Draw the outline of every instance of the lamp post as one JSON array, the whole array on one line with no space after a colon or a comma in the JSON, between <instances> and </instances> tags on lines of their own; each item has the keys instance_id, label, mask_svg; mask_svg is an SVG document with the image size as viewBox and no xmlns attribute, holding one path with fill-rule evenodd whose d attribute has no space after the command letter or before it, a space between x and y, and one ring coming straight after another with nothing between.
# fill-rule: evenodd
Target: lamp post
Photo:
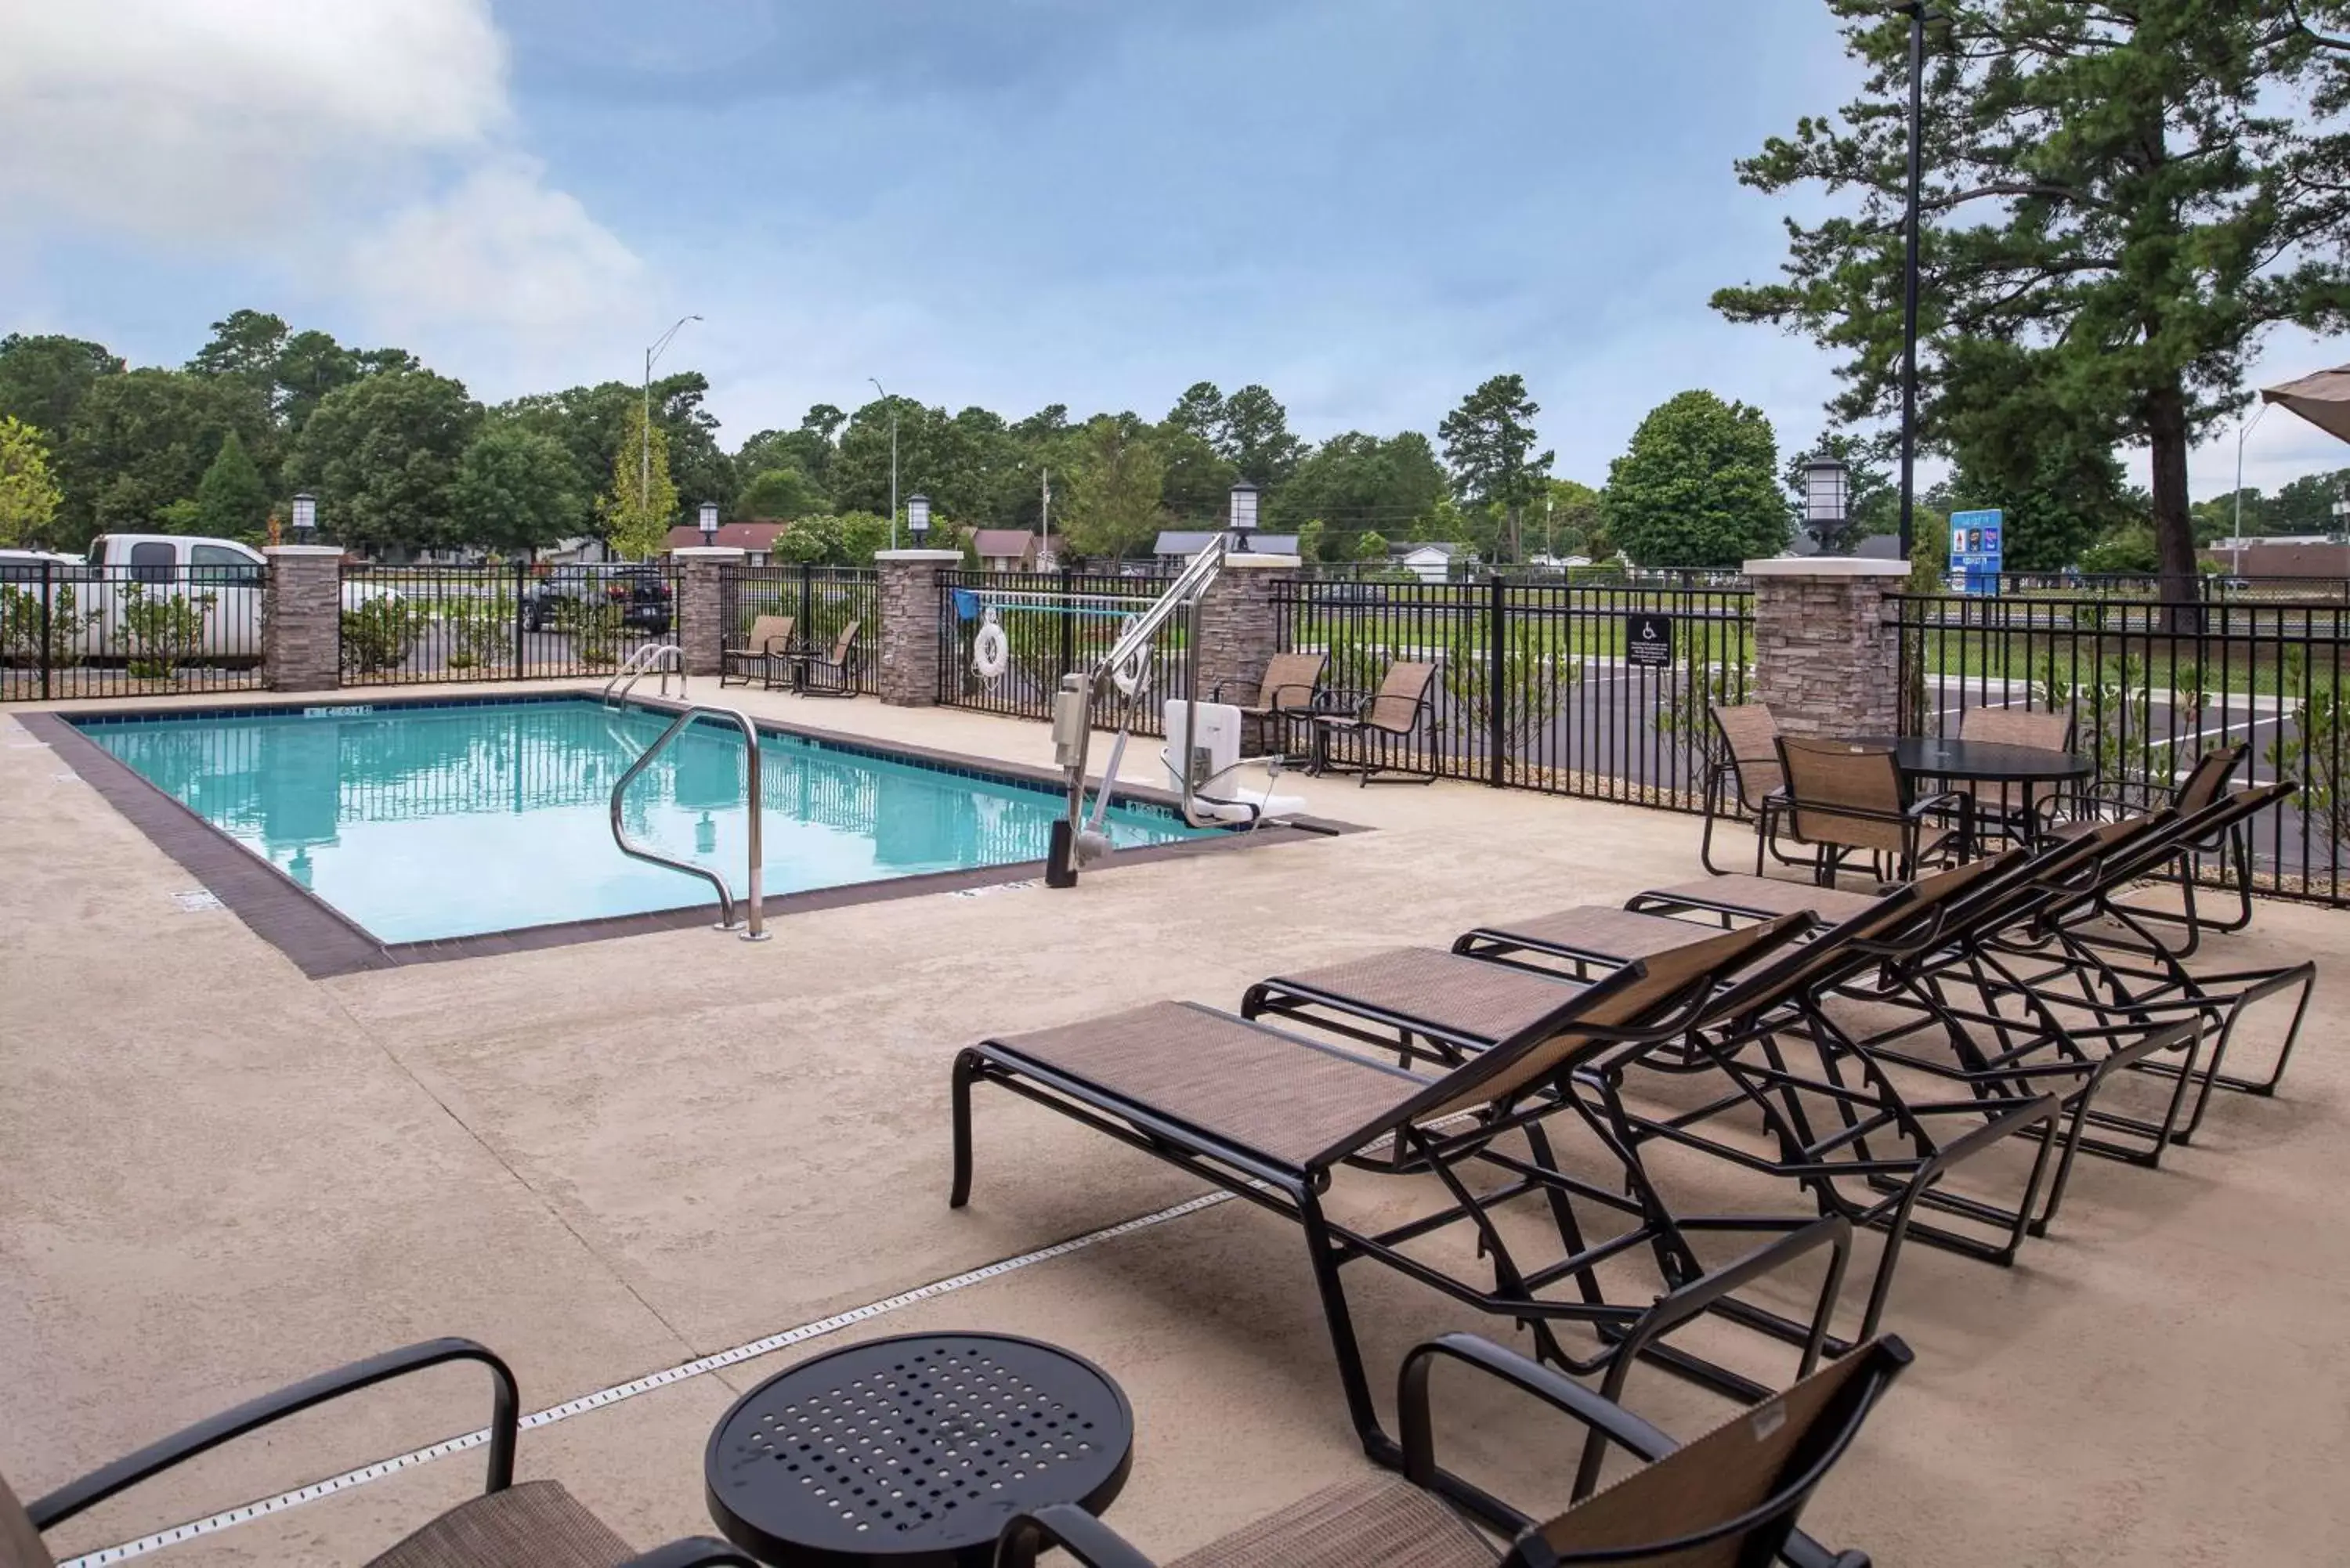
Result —
<instances>
[{"instance_id":1,"label":"lamp post","mask_svg":"<svg viewBox=\"0 0 2350 1568\"><path fill-rule=\"evenodd\" d=\"M868 378L868 381L876 387L877 392L890 408L890 535L891 549L897 548L899 468L898 416L895 403L876 378Z\"/></svg>"},{"instance_id":2,"label":"lamp post","mask_svg":"<svg viewBox=\"0 0 2350 1568\"><path fill-rule=\"evenodd\" d=\"M2236 447L2235 487L2233 500L2233 520L2231 525L2231 575L2241 575L2241 559L2242 547L2243 458L2246 437L2272 405L2263 402L2251 419L2240 424Z\"/></svg>"},{"instance_id":3,"label":"lamp post","mask_svg":"<svg viewBox=\"0 0 2350 1568\"><path fill-rule=\"evenodd\" d=\"M292 499L292 533L296 544L306 545L315 543L317 498L306 491L296 494Z\"/></svg>"},{"instance_id":4,"label":"lamp post","mask_svg":"<svg viewBox=\"0 0 2350 1568\"><path fill-rule=\"evenodd\" d=\"M1251 537L1258 524L1260 488L1253 483L1243 479L1234 483L1230 490L1230 528L1237 537L1236 549L1242 553L1251 550Z\"/></svg>"},{"instance_id":5,"label":"lamp post","mask_svg":"<svg viewBox=\"0 0 2350 1568\"><path fill-rule=\"evenodd\" d=\"M1908 57L1909 88L1905 242L1898 535L1902 560L1908 561L1913 543L1917 404L1917 347L1919 291L1922 162L1922 84L1925 26L1929 15L1924 0L1908 0L1894 8L1908 15L1910 24Z\"/></svg>"},{"instance_id":6,"label":"lamp post","mask_svg":"<svg viewBox=\"0 0 2350 1568\"><path fill-rule=\"evenodd\" d=\"M914 548L920 549L924 546L930 525L930 500L926 495L916 493L907 499L907 520Z\"/></svg>"},{"instance_id":7,"label":"lamp post","mask_svg":"<svg viewBox=\"0 0 2350 1568\"><path fill-rule=\"evenodd\" d=\"M714 545L719 527L719 508L714 502L705 501L700 504L698 510L698 521L702 545L706 547Z\"/></svg>"},{"instance_id":8,"label":"lamp post","mask_svg":"<svg viewBox=\"0 0 2350 1568\"><path fill-rule=\"evenodd\" d=\"M681 317L645 350L642 389L642 424L640 428L640 504L650 504L650 384L654 363L686 323L703 319L697 314L690 314Z\"/></svg>"},{"instance_id":9,"label":"lamp post","mask_svg":"<svg viewBox=\"0 0 2350 1568\"><path fill-rule=\"evenodd\" d=\"M1841 536L1849 516L1849 466L1825 452L1803 464L1805 527L1819 543L1824 553Z\"/></svg>"}]
</instances>

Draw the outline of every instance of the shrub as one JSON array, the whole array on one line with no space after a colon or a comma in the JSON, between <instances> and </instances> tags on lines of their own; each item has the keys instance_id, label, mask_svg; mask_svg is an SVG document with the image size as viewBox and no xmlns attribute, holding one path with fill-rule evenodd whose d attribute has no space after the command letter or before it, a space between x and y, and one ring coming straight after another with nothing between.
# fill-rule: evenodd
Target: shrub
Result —
<instances>
[{"instance_id":1,"label":"shrub","mask_svg":"<svg viewBox=\"0 0 2350 1568\"><path fill-rule=\"evenodd\" d=\"M144 679L173 679L181 667L192 659L200 648L209 611L216 601L216 595L148 594L141 583L124 583L119 590L122 606L121 621L130 674Z\"/></svg>"},{"instance_id":2,"label":"shrub","mask_svg":"<svg viewBox=\"0 0 2350 1568\"><path fill-rule=\"evenodd\" d=\"M43 590L38 587L0 587L0 660L57 669L70 668L80 661L82 634L102 616L100 608L79 609L75 586L58 583L51 588L45 647L43 616Z\"/></svg>"},{"instance_id":3,"label":"shrub","mask_svg":"<svg viewBox=\"0 0 2350 1568\"><path fill-rule=\"evenodd\" d=\"M429 618L419 606L388 595L372 598L354 609L346 609L341 616L341 661L344 668L357 673L370 673L402 667L424 632Z\"/></svg>"}]
</instances>

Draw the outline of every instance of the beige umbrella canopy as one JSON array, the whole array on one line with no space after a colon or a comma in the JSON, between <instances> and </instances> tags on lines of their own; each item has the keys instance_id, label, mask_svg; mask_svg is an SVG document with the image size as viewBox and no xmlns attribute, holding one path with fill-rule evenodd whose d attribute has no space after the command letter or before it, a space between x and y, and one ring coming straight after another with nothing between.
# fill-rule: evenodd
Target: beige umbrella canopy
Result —
<instances>
[{"instance_id":1,"label":"beige umbrella canopy","mask_svg":"<svg viewBox=\"0 0 2350 1568\"><path fill-rule=\"evenodd\" d=\"M2264 403L2280 404L2312 423L2346 441L2350 441L2350 364L2261 390L2261 396Z\"/></svg>"}]
</instances>

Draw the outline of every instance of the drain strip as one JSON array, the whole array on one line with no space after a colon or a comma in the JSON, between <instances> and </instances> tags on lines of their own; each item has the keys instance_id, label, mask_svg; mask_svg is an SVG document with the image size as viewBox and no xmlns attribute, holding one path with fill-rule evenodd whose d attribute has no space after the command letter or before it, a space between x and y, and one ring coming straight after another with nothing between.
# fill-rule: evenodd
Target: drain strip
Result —
<instances>
[{"instance_id":1,"label":"drain strip","mask_svg":"<svg viewBox=\"0 0 2350 1568\"><path fill-rule=\"evenodd\" d=\"M1234 1195L1221 1189L1029 1252L1007 1258L894 1295L569 1400L522 1417L524 1431L544 1427L828 1334L859 1323L1221 1204ZM310 1502L486 1443L488 1429L481 1428L279 1494L65 1561L58 1568L100 1568Z\"/></svg>"}]
</instances>

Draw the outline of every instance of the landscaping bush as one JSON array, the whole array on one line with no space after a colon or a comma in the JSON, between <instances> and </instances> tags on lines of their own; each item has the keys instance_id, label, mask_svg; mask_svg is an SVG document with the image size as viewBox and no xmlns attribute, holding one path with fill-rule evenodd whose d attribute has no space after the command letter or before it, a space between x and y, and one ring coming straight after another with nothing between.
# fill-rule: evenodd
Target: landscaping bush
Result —
<instances>
[{"instance_id":1,"label":"landscaping bush","mask_svg":"<svg viewBox=\"0 0 2350 1568\"><path fill-rule=\"evenodd\" d=\"M426 628L430 617L419 607L400 598L386 595L369 600L354 609L346 609L341 616L341 663L346 670L358 673L371 673L403 667Z\"/></svg>"},{"instance_id":2,"label":"landscaping bush","mask_svg":"<svg viewBox=\"0 0 2350 1568\"><path fill-rule=\"evenodd\" d=\"M208 614L216 601L216 595L149 594L141 583L124 583L119 590L122 607L121 621L130 673L142 679L172 679L200 650Z\"/></svg>"}]
</instances>

